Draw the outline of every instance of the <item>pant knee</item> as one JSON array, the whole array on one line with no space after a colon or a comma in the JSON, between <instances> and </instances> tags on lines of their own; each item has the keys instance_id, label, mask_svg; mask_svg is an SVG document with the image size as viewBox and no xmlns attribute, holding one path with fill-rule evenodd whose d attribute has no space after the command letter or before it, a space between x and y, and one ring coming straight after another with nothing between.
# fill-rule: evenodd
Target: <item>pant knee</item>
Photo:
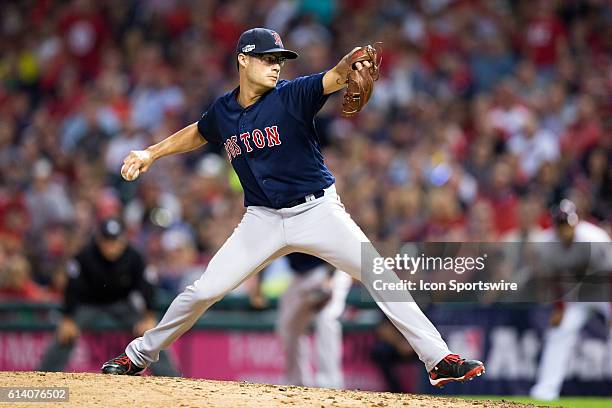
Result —
<instances>
[{"instance_id":1,"label":"pant knee","mask_svg":"<svg viewBox=\"0 0 612 408\"><path fill-rule=\"evenodd\" d=\"M199 304L212 304L222 299L227 292L223 290L203 284L195 285L187 289L191 289L191 295L195 302Z\"/></svg>"}]
</instances>

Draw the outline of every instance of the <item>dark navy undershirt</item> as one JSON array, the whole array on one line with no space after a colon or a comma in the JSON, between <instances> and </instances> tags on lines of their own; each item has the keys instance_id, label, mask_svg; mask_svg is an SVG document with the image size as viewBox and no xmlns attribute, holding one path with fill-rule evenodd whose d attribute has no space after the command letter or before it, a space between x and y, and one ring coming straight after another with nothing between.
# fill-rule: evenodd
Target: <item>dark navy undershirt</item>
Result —
<instances>
[{"instance_id":1,"label":"dark navy undershirt","mask_svg":"<svg viewBox=\"0 0 612 408\"><path fill-rule=\"evenodd\" d=\"M288 255L287 256L291 268L297 275L302 275L313 270L315 268L326 263L322 260L314 256L297 252L295 252Z\"/></svg>"},{"instance_id":2,"label":"dark navy undershirt","mask_svg":"<svg viewBox=\"0 0 612 408\"><path fill-rule=\"evenodd\" d=\"M244 206L264 206L278 209L290 202L330 186L335 180L324 163L313 118L327 100L328 95L323 95L322 73L290 80L280 80L274 88L264 94L251 106L243 108L237 101L238 88L216 99L197 123L199 132L208 142L224 146L227 155L242 184L245 196Z\"/></svg>"}]
</instances>

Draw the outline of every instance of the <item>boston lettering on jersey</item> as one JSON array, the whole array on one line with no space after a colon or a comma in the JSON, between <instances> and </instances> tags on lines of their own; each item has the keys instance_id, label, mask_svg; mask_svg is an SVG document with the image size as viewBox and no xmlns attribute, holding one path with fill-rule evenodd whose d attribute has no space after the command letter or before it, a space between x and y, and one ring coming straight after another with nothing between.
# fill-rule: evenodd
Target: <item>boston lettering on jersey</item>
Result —
<instances>
[{"instance_id":1,"label":"boston lettering on jersey","mask_svg":"<svg viewBox=\"0 0 612 408\"><path fill-rule=\"evenodd\" d=\"M288 80L280 80L274 88L264 94L251 106L243 108L237 101L238 88L216 99L198 122L198 131L209 142L223 146L231 163L241 182L245 197L245 206L264 206L272 208L281 208L288 203L330 186L335 180L324 163L313 118L326 101L328 96L323 95L322 77L324 73Z\"/></svg>"},{"instance_id":2,"label":"boston lettering on jersey","mask_svg":"<svg viewBox=\"0 0 612 408\"><path fill-rule=\"evenodd\" d=\"M253 148L251 142L252 141L255 148L261 149L267 147L272 147L281 144L280 135L279 135L277 126L265 127L265 138L263 132L259 129L255 129L251 132L241 133L239 137L247 152L252 152ZM224 147L230 161L235 157L241 154L242 150L238 144L236 135L233 135L224 142Z\"/></svg>"}]
</instances>

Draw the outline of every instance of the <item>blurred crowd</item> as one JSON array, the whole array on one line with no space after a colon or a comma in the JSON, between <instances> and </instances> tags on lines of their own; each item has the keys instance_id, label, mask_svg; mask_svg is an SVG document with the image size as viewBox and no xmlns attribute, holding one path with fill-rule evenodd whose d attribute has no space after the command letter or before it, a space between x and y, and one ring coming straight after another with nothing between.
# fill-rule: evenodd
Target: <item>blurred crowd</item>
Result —
<instances>
[{"instance_id":1,"label":"blurred crowd","mask_svg":"<svg viewBox=\"0 0 612 408\"><path fill-rule=\"evenodd\" d=\"M329 69L354 46L383 41L382 74L368 107L351 121L339 116L340 100L333 96L315 120L327 163L337 179L337 187L349 212L372 240L421 241L489 241L525 239L533 231L550 225L547 209L567 196L577 204L580 216L612 230L612 7L606 0L414 0L210 0L23 0L3 2L0 18L0 296L32 300L59 300L66 281L66 261L89 239L98 219L118 215L125 220L132 242L144 252L162 287L175 292L186 276L196 276L234 228L244 211L241 187L222 152L209 146L191 153L160 160L136 182L125 182L118 176L123 158L130 150L141 149L198 120L213 99L237 86L234 48L241 31L258 25L278 30L287 48L298 50L301 58L284 66L284 79Z\"/></svg>"}]
</instances>

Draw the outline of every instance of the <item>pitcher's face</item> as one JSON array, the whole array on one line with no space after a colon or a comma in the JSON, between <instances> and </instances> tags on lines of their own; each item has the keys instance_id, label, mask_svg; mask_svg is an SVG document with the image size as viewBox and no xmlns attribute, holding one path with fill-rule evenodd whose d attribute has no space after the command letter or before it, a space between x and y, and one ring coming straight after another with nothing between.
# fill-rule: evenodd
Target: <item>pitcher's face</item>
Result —
<instances>
[{"instance_id":1,"label":"pitcher's face","mask_svg":"<svg viewBox=\"0 0 612 408\"><path fill-rule=\"evenodd\" d=\"M241 54L245 57L242 59L247 79L253 84L259 87L270 89L275 87L280 75L280 71L285 61L285 57L276 53L272 53L270 54L247 55Z\"/></svg>"}]
</instances>

